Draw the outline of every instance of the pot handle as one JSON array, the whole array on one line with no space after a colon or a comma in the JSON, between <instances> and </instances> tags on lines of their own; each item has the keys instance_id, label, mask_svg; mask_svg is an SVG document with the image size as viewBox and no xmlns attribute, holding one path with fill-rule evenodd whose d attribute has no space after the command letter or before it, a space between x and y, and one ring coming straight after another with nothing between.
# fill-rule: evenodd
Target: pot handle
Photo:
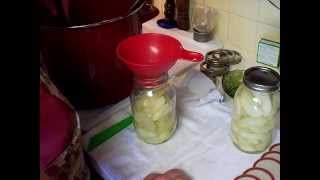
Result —
<instances>
[{"instance_id":1,"label":"pot handle","mask_svg":"<svg viewBox=\"0 0 320 180\"><path fill-rule=\"evenodd\" d=\"M148 21L155 17L159 14L159 10L153 5L153 0L146 0L146 1L143 6L139 11L138 14L141 21L141 23L147 22Z\"/></svg>"}]
</instances>

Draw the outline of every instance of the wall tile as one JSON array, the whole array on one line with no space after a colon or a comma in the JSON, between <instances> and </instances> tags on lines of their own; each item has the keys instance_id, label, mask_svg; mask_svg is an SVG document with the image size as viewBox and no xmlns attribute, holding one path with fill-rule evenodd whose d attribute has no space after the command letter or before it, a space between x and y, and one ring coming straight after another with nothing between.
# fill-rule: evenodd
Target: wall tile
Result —
<instances>
[{"instance_id":1,"label":"wall tile","mask_svg":"<svg viewBox=\"0 0 320 180\"><path fill-rule=\"evenodd\" d=\"M257 30L256 39L256 43L258 43L261 38L263 38L274 41L279 42L280 42L280 28L276 28L271 26L260 23L257 23Z\"/></svg>"},{"instance_id":2,"label":"wall tile","mask_svg":"<svg viewBox=\"0 0 320 180\"><path fill-rule=\"evenodd\" d=\"M222 42L226 42L227 41L228 33L228 26L229 14L226 12L221 10L217 10L217 23L215 29L215 36L217 36Z\"/></svg>"},{"instance_id":3,"label":"wall tile","mask_svg":"<svg viewBox=\"0 0 320 180\"><path fill-rule=\"evenodd\" d=\"M268 2L269 1L263 0L257 0L259 3L258 20L259 21L265 24L267 24L275 27L280 28L280 10L277 9Z\"/></svg>"},{"instance_id":4,"label":"wall tile","mask_svg":"<svg viewBox=\"0 0 320 180\"><path fill-rule=\"evenodd\" d=\"M246 50L236 46L236 45L230 43L226 43L224 47L224 48L229 49L235 50L239 52L242 56L243 57L241 63L236 65L231 66L231 70L238 69L246 69L252 66L254 66L258 65L256 61L256 57L255 52L251 50L251 51Z\"/></svg>"},{"instance_id":5,"label":"wall tile","mask_svg":"<svg viewBox=\"0 0 320 180\"><path fill-rule=\"evenodd\" d=\"M228 11L229 9L229 0L205 0L205 1L207 5L219 10Z\"/></svg>"},{"instance_id":6,"label":"wall tile","mask_svg":"<svg viewBox=\"0 0 320 180\"><path fill-rule=\"evenodd\" d=\"M258 12L258 0L229 0L229 10L230 12L238 15L244 17L254 20L256 20L256 19Z\"/></svg>"},{"instance_id":7,"label":"wall tile","mask_svg":"<svg viewBox=\"0 0 320 180\"><path fill-rule=\"evenodd\" d=\"M274 7L266 0L190 0L190 17L192 14L192 10L195 5L204 3L216 9L218 13L218 21L215 33L216 37L223 42L225 48L237 50L245 57L241 66L245 68L255 65L257 65L256 60L257 46L260 39L263 38L269 39L275 41L280 41L280 11ZM157 6L163 15L164 6L165 0L154 0L155 5ZM191 23L191 16L190 21Z\"/></svg>"},{"instance_id":8,"label":"wall tile","mask_svg":"<svg viewBox=\"0 0 320 180\"><path fill-rule=\"evenodd\" d=\"M255 48L256 28L256 23L245 18L231 14L230 13L229 20L228 41L229 41L242 49L252 50Z\"/></svg>"},{"instance_id":9,"label":"wall tile","mask_svg":"<svg viewBox=\"0 0 320 180\"><path fill-rule=\"evenodd\" d=\"M227 49L231 49L237 51L242 54L243 49L238 46L235 44L234 44L229 41L225 43L224 44L223 48Z\"/></svg>"}]
</instances>

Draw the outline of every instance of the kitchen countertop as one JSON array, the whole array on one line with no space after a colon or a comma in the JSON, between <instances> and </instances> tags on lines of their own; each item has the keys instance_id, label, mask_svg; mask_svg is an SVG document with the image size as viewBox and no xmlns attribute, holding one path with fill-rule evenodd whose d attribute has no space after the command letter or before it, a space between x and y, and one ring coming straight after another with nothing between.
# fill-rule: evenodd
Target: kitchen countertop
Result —
<instances>
[{"instance_id":1,"label":"kitchen countertop","mask_svg":"<svg viewBox=\"0 0 320 180\"><path fill-rule=\"evenodd\" d=\"M192 39L192 33L190 32L183 31L176 29L171 29L169 30L160 28L156 24L156 19L155 19L143 24L143 33L160 33L169 35L174 37L182 43L183 47L189 50L194 51L201 52L204 56L207 51L217 49L225 47L219 40L213 40L206 43L201 43L197 42ZM109 105L98 109L90 110L85 110L79 111L79 115L81 120L81 127L84 134L88 131L105 121L104 118L98 118L104 115L102 114L108 114L108 111L115 111L114 107ZM169 72L169 75L175 75L180 72L190 68L194 66L199 67L199 62L198 64L192 63L185 61L178 61ZM99 175L93 172L94 176L92 177L95 179L100 179ZM226 98L226 103L232 103L232 99ZM280 128L279 117L278 115L277 120L277 127ZM241 64L236 67L244 67L248 65ZM91 161L87 158L88 162ZM92 168L91 166L91 170L95 170Z\"/></svg>"},{"instance_id":2,"label":"kitchen countertop","mask_svg":"<svg viewBox=\"0 0 320 180\"><path fill-rule=\"evenodd\" d=\"M251 166L262 154L250 154L244 153L236 149L229 139L229 131L231 116L231 111L230 106L220 102L214 102L210 101L208 105L198 107L197 103L193 103L184 98L194 99L196 96L187 93L186 89L182 88L186 86L195 93L203 93L207 99L209 97L204 89L210 88L209 84L210 80L204 76L199 79L194 79L192 83L190 78L184 78L189 76L192 69L181 79L190 79L182 84L175 80L178 95L177 106L179 110L179 121L182 122L178 127L177 131L170 141L156 146L148 145L142 142L137 138L132 125L124 129L92 150L87 149L88 145L94 136L130 115L129 99L127 98L98 116L101 122L98 126L91 130L83 136L84 146L89 152L90 159L96 164L95 168L101 175L107 179L126 179L137 180L152 172L161 172L173 168L177 168L185 170L192 178L197 179L209 180L232 179ZM274 137L273 143L278 143L280 136L278 129ZM198 82L202 82L203 86L199 86Z\"/></svg>"}]
</instances>

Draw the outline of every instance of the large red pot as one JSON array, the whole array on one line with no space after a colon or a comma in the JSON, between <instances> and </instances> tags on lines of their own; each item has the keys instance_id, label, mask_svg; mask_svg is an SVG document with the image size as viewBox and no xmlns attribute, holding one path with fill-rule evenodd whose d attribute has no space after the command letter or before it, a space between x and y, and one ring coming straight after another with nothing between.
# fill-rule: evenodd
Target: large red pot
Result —
<instances>
[{"instance_id":1,"label":"large red pot","mask_svg":"<svg viewBox=\"0 0 320 180\"><path fill-rule=\"evenodd\" d=\"M83 152L82 150L79 118L76 112L70 104L51 82L47 75L40 69L40 166L41 172L55 180L66 179L82 179L84 180L89 179L90 174L83 158Z\"/></svg>"},{"instance_id":2,"label":"large red pot","mask_svg":"<svg viewBox=\"0 0 320 180\"><path fill-rule=\"evenodd\" d=\"M138 0L133 9L130 9L132 3L136 3L134 0L126 0L118 1L114 0L106 1L93 1L89 4L83 3L90 1L81 0L72 2L78 2L75 4L69 4L69 22L77 25L67 26L60 25L52 26L53 23L43 21L40 30L40 49L42 58L50 77L59 89L77 109L85 109L96 108L114 103L128 96L132 88L132 73L118 60L115 50L118 43L129 36L141 33L143 20L145 21L155 17L158 13L157 9L154 13L148 13L142 12L145 0ZM111 5L101 4L94 2L117 2ZM121 10L119 3L129 11ZM111 18L113 15L125 13L119 16ZM141 14L148 15L148 17L141 17ZM112 19L101 20L101 17ZM83 25L78 24L89 22L89 24Z\"/></svg>"}]
</instances>

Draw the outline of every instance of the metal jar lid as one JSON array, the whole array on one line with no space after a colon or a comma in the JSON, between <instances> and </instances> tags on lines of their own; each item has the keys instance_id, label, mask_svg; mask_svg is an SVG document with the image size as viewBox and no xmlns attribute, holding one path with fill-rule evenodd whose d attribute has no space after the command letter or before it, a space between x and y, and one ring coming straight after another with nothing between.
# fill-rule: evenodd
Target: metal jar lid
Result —
<instances>
[{"instance_id":1,"label":"metal jar lid","mask_svg":"<svg viewBox=\"0 0 320 180\"><path fill-rule=\"evenodd\" d=\"M241 62L242 56L237 51L224 49L217 49L219 50L214 50L207 53L205 58L209 66L214 66L233 65L237 64Z\"/></svg>"},{"instance_id":2,"label":"metal jar lid","mask_svg":"<svg viewBox=\"0 0 320 180\"><path fill-rule=\"evenodd\" d=\"M215 79L218 76L222 76L228 72L230 70L230 66L233 65L240 63L242 59L242 56L237 51L224 49L216 49L218 50L213 50L206 53L205 60L205 61L200 64L200 70L211 79Z\"/></svg>"},{"instance_id":3,"label":"metal jar lid","mask_svg":"<svg viewBox=\"0 0 320 180\"><path fill-rule=\"evenodd\" d=\"M211 40L213 35L212 36L212 32L201 32L194 28L193 31L194 31L193 34L193 38L195 41L202 42L207 42Z\"/></svg>"},{"instance_id":4,"label":"metal jar lid","mask_svg":"<svg viewBox=\"0 0 320 180\"><path fill-rule=\"evenodd\" d=\"M280 85L280 75L275 71L269 68L260 66L257 66L249 68L244 72L243 83L250 89L261 92L271 92L279 89Z\"/></svg>"},{"instance_id":5,"label":"metal jar lid","mask_svg":"<svg viewBox=\"0 0 320 180\"><path fill-rule=\"evenodd\" d=\"M208 64L206 62L202 62L200 65L200 70L210 77L222 76L223 75L227 72L229 71L230 67L229 65L223 65L208 67Z\"/></svg>"}]
</instances>

